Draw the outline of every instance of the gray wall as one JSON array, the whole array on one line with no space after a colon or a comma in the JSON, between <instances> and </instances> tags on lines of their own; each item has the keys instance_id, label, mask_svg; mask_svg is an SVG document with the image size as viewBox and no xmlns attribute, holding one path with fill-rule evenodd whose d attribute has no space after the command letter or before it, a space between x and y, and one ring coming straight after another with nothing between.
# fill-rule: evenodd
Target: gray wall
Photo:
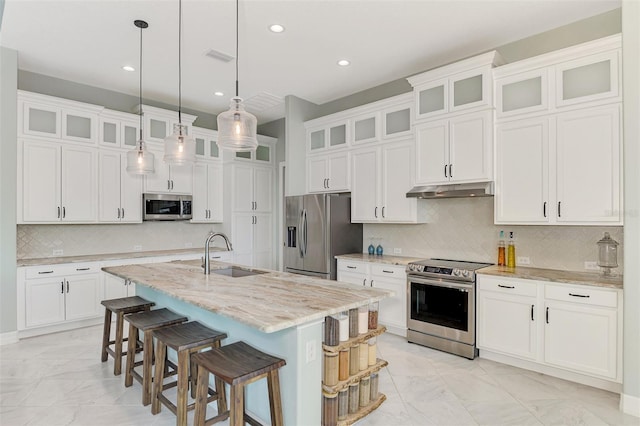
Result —
<instances>
[{"instance_id":1,"label":"gray wall","mask_svg":"<svg viewBox=\"0 0 640 426\"><path fill-rule=\"evenodd\" d=\"M285 181L286 195L303 195L306 191L306 132L304 126L304 122L317 116L317 105L309 102L297 97L289 95L285 97L285 118L286 162Z\"/></svg>"},{"instance_id":2,"label":"gray wall","mask_svg":"<svg viewBox=\"0 0 640 426\"><path fill-rule=\"evenodd\" d=\"M622 14L623 46L624 146L624 181L625 222L624 229L625 246L624 259L625 263L624 276L624 348L623 409L640 417L640 261L640 190L640 120L640 58L640 3L636 0L623 1Z\"/></svg>"},{"instance_id":3,"label":"gray wall","mask_svg":"<svg viewBox=\"0 0 640 426\"><path fill-rule=\"evenodd\" d=\"M15 331L17 327L16 292L16 211L17 191L16 186L17 168L16 164L17 148L17 51L0 46L0 197L2 201L0 209L0 334Z\"/></svg>"}]
</instances>

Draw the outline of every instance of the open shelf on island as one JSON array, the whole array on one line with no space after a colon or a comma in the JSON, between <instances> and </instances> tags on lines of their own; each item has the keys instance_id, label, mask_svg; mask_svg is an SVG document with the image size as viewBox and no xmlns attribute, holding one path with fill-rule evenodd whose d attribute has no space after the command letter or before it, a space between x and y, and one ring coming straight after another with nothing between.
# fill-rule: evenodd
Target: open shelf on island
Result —
<instances>
[{"instance_id":1,"label":"open shelf on island","mask_svg":"<svg viewBox=\"0 0 640 426\"><path fill-rule=\"evenodd\" d=\"M330 346L323 344L323 350L326 352L335 353L348 348L357 343L360 343L369 340L370 338L378 336L386 332L386 327L379 325L377 329L373 330L369 330L365 333L359 335L342 342L335 346Z\"/></svg>"},{"instance_id":2,"label":"open shelf on island","mask_svg":"<svg viewBox=\"0 0 640 426\"><path fill-rule=\"evenodd\" d=\"M359 382L363 378L377 372L388 365L388 361L378 358L375 364L351 376L346 380L340 381L335 385L332 386L322 385L323 390L329 393L336 393L346 388L350 385Z\"/></svg>"},{"instance_id":3,"label":"open shelf on island","mask_svg":"<svg viewBox=\"0 0 640 426\"><path fill-rule=\"evenodd\" d=\"M362 407L355 413L348 415L346 419L342 420L338 420L337 426L346 426L351 425L363 418L372 412L380 406L382 402L386 400L386 396L380 392L378 398L366 406Z\"/></svg>"}]
</instances>

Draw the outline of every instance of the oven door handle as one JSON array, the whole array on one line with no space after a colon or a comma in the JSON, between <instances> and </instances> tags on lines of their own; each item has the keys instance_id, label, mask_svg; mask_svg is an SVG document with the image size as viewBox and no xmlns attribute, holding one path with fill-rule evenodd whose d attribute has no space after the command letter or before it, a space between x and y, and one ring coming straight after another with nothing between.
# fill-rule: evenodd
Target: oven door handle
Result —
<instances>
[{"instance_id":1,"label":"oven door handle","mask_svg":"<svg viewBox=\"0 0 640 426\"><path fill-rule=\"evenodd\" d=\"M414 276L409 276L407 279L410 284L412 283L430 285L435 286L455 289L459 289L465 291L469 291L473 290L473 283L462 283L446 282L442 282L431 280L426 279L418 278Z\"/></svg>"}]
</instances>

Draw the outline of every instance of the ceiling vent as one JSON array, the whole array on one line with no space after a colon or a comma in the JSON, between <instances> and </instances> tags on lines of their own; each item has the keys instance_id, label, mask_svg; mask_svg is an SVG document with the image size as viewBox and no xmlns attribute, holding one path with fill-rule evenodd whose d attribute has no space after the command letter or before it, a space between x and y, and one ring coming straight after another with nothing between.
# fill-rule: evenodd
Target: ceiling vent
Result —
<instances>
[{"instance_id":1,"label":"ceiling vent","mask_svg":"<svg viewBox=\"0 0 640 426\"><path fill-rule=\"evenodd\" d=\"M208 49L210 50L205 51L204 55L211 58L227 63L233 60L235 58L234 57L225 53L212 49Z\"/></svg>"},{"instance_id":2,"label":"ceiling vent","mask_svg":"<svg viewBox=\"0 0 640 426\"><path fill-rule=\"evenodd\" d=\"M247 110L258 112L266 110L284 103L284 99L278 96L265 92L261 92L245 100L244 103Z\"/></svg>"}]
</instances>

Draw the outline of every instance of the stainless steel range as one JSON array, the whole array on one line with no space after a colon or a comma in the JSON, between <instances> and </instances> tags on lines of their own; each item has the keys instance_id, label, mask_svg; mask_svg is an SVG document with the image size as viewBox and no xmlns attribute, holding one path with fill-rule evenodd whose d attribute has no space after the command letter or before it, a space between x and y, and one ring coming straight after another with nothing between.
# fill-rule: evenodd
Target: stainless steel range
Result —
<instances>
[{"instance_id":1,"label":"stainless steel range","mask_svg":"<svg viewBox=\"0 0 640 426\"><path fill-rule=\"evenodd\" d=\"M408 341L473 359L477 354L475 334L475 271L491 264L439 259L429 259L410 263L407 267L408 293L407 326L408 326L407 337Z\"/></svg>"}]
</instances>

